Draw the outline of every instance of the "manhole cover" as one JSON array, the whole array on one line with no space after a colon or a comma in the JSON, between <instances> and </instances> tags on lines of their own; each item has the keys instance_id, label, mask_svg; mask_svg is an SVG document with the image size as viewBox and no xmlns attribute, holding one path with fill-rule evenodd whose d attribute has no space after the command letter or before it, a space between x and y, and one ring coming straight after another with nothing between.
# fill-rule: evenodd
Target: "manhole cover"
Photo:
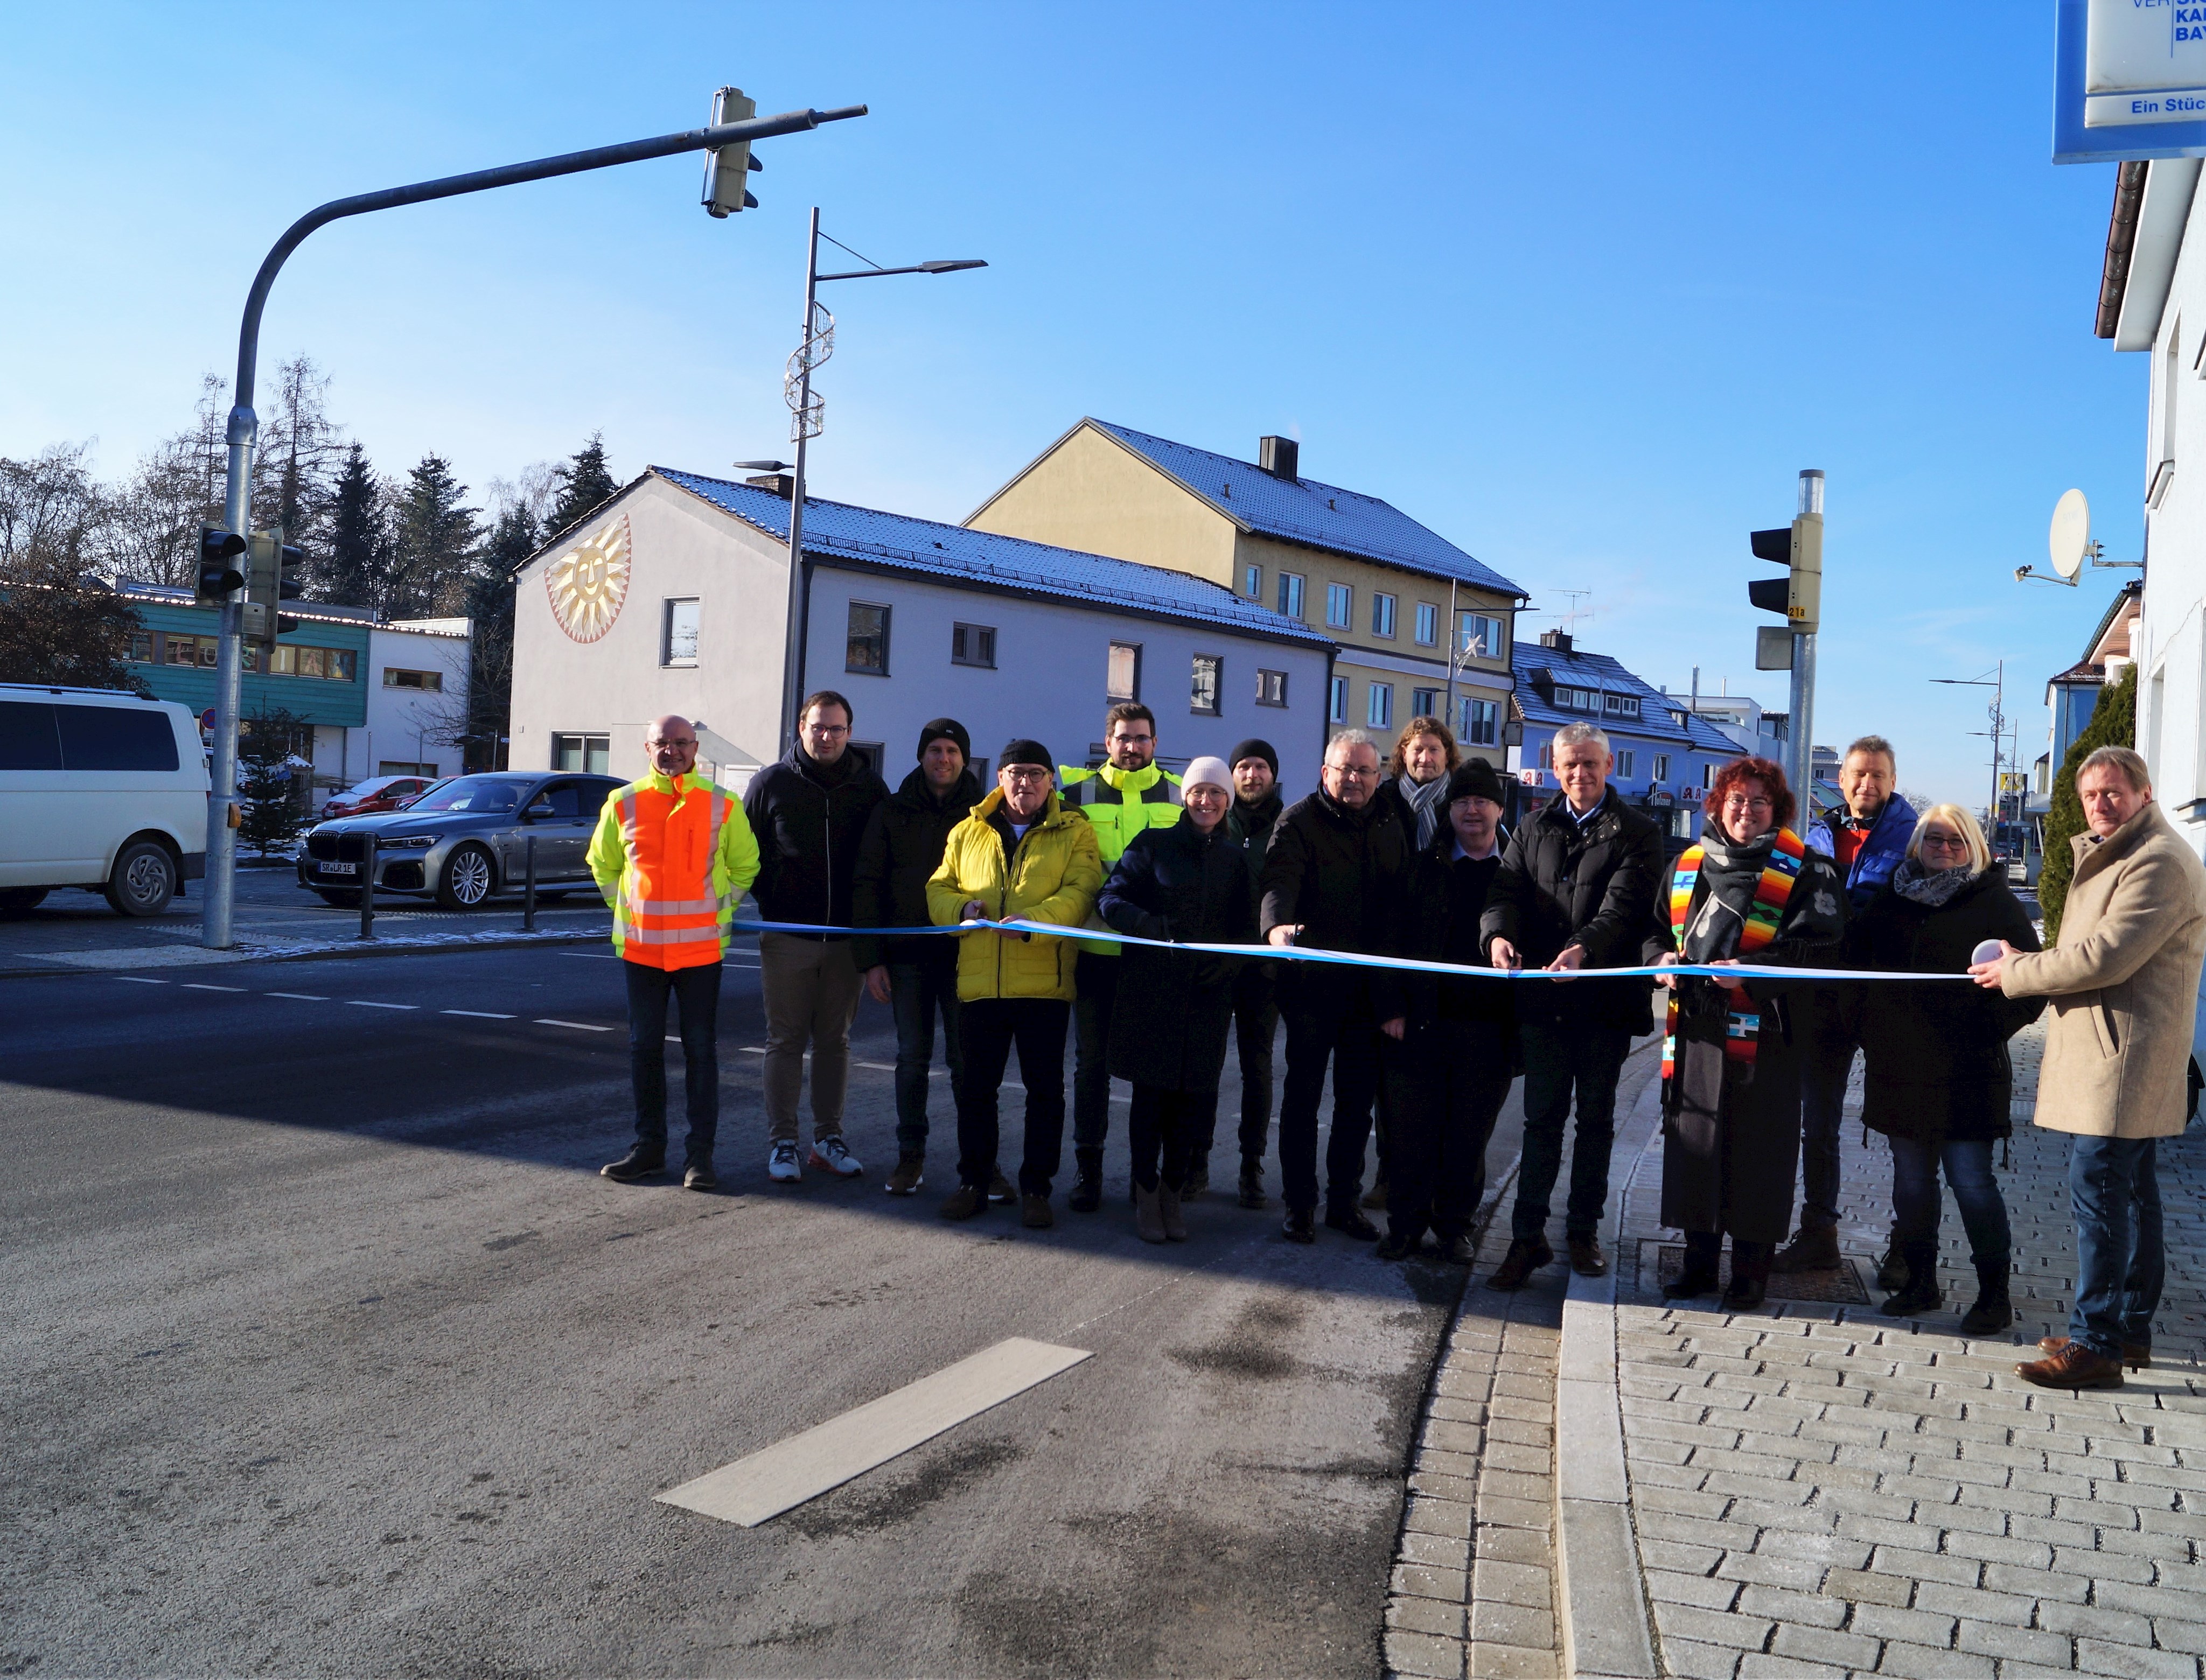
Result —
<instances>
[{"instance_id":1,"label":"manhole cover","mask_svg":"<svg viewBox=\"0 0 2206 1680\"><path fill-rule=\"evenodd\" d=\"M1833 1271L1770 1275L1766 1293L1768 1300L1833 1304L1866 1305L1869 1298L1856 1266L1850 1259ZM1658 1244L1656 1248L1656 1278L1659 1284L1668 1284L1682 1274L1686 1253L1682 1244ZM1720 1264L1720 1283L1727 1286L1731 1272L1728 1246Z\"/></svg>"}]
</instances>

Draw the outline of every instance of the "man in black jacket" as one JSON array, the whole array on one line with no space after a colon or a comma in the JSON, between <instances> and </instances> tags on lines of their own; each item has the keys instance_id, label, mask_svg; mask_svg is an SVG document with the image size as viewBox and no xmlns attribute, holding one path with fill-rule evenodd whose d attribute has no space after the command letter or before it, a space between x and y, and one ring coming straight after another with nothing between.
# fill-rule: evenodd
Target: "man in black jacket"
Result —
<instances>
[{"instance_id":1,"label":"man in black jacket","mask_svg":"<svg viewBox=\"0 0 2206 1680\"><path fill-rule=\"evenodd\" d=\"M755 776L742 802L760 851L760 872L751 891L765 920L845 928L853 926L853 884L860 843L873 812L889 795L882 779L849 751L852 709L842 694L823 690L807 698L800 715L799 737L784 759ZM809 1164L836 1177L855 1177L862 1171L840 1135L849 1067L849 1034L859 998L860 980L849 939L843 933L765 933L760 936L761 982L768 1039L762 1080L771 1141L768 1175L779 1183L798 1181L798 1110L807 1044L812 1047L813 1146Z\"/></svg>"},{"instance_id":2,"label":"man in black jacket","mask_svg":"<svg viewBox=\"0 0 2206 1680\"><path fill-rule=\"evenodd\" d=\"M962 724L945 717L924 724L919 740L918 765L892 796L874 808L860 845L854 879L854 920L856 929L930 926L925 885L941 861L948 834L981 798L979 785L969 771L969 736ZM885 940L858 932L850 941L853 958L873 998L892 1008L897 1040L894 1081L899 1160L885 1187L890 1194L909 1195L921 1188L928 1133L927 1104L938 1016L954 1093L963 1066L957 992L957 941L944 937L905 937ZM992 1199L1009 1202L1015 1194L999 1174L1000 1194L992 1189Z\"/></svg>"},{"instance_id":3,"label":"man in black jacket","mask_svg":"<svg viewBox=\"0 0 2206 1680\"><path fill-rule=\"evenodd\" d=\"M1279 1016L1275 963L1248 962L1237 966L1232 983L1232 1008L1241 1086L1239 1205L1259 1210L1267 1206L1261 1167L1268 1146L1273 1081L1273 1050ZM1253 737L1235 746L1227 763L1234 783L1234 800L1227 816L1228 832L1244 846L1253 885L1260 889L1262 868L1284 802L1278 789L1278 756L1270 742ZM1207 1185L1207 1137L1195 1170Z\"/></svg>"},{"instance_id":4,"label":"man in black jacket","mask_svg":"<svg viewBox=\"0 0 2206 1680\"><path fill-rule=\"evenodd\" d=\"M1652 820L1630 809L1606 783L1614 762L1606 734L1588 722L1559 729L1553 742L1553 768L1563 795L1520 826L1508 848L1480 926L1492 964L1505 969L1538 967L1554 971L1636 965L1654 915L1665 861L1661 831ZM1574 1090L1577 1106L1565 1230L1571 1264L1581 1275L1601 1276L1608 1264L1596 1237L1607 1197L1617 1082L1633 1034L1651 1030L1650 984L1637 978L1611 980L1539 980L1516 983L1519 1034L1525 1067L1525 1124L1510 1249L1488 1284L1511 1290L1555 1257L1544 1232Z\"/></svg>"},{"instance_id":5,"label":"man in black jacket","mask_svg":"<svg viewBox=\"0 0 2206 1680\"><path fill-rule=\"evenodd\" d=\"M1364 730L1349 728L1335 735L1328 745L1318 791L1286 810L1275 825L1261 876L1261 929L1271 944L1376 953L1386 950L1392 927L1393 897L1408 861L1408 843L1392 809L1374 799L1381 769L1376 745ZM1318 1112L1329 1060L1333 1067L1334 1109L1327 1159L1327 1225L1366 1242L1380 1235L1356 1205L1381 1060L1371 968L1319 962L1287 962L1280 982L1280 1006L1287 1025L1286 1072L1279 1129L1287 1239L1311 1242L1317 1194L1315 1147Z\"/></svg>"}]
</instances>

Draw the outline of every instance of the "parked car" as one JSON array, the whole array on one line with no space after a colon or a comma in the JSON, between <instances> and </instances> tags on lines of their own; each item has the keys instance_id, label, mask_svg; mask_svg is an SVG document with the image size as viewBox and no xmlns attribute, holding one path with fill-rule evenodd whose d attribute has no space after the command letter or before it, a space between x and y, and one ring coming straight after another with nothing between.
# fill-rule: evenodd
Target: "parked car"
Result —
<instances>
[{"instance_id":1,"label":"parked car","mask_svg":"<svg viewBox=\"0 0 2206 1680\"><path fill-rule=\"evenodd\" d=\"M35 907L54 889L73 887L104 892L117 913L141 918L166 911L182 882L204 878L209 781L196 719L185 707L111 690L0 683L0 912L20 914Z\"/></svg>"},{"instance_id":2,"label":"parked car","mask_svg":"<svg viewBox=\"0 0 2206 1680\"><path fill-rule=\"evenodd\" d=\"M591 879L585 854L608 794L623 784L613 777L568 772L492 772L458 777L439 783L403 810L337 819L319 824L307 834L298 864L300 883L333 904L357 904L368 836L375 837L377 891L433 897L447 909L471 909L496 896L522 891L529 842L534 841L535 873L542 897L556 898Z\"/></svg>"},{"instance_id":3,"label":"parked car","mask_svg":"<svg viewBox=\"0 0 2206 1680\"><path fill-rule=\"evenodd\" d=\"M324 819L369 814L401 808L438 783L438 778L408 774L369 777L351 788L336 792L324 803L319 815Z\"/></svg>"}]
</instances>

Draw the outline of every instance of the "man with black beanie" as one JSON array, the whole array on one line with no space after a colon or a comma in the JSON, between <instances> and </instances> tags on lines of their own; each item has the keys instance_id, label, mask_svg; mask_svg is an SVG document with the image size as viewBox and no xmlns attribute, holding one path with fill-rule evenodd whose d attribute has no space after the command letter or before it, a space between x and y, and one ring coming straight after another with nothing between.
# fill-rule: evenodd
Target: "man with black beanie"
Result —
<instances>
[{"instance_id":1,"label":"man with black beanie","mask_svg":"<svg viewBox=\"0 0 2206 1680\"><path fill-rule=\"evenodd\" d=\"M941 861L947 837L982 795L969 768L969 735L957 720L941 717L921 727L916 765L894 795L874 809L859 846L853 886L855 929L928 926L926 883ZM892 1007L897 1044L894 1079L899 1159L885 1188L891 1194L909 1195L921 1186L928 1135L927 1099L936 1021L939 1019L953 1093L963 1067L957 990L957 941L942 937L908 936L884 940L859 931L850 941L854 959L873 999ZM991 1199L1007 1203L1016 1193L999 1175L990 1189Z\"/></svg>"},{"instance_id":2,"label":"man with black beanie","mask_svg":"<svg viewBox=\"0 0 2206 1680\"><path fill-rule=\"evenodd\" d=\"M1276 963L1247 962L1239 965L1233 983L1232 1010L1241 1083L1239 1204L1245 1208L1261 1209L1267 1205L1262 1183L1262 1162L1267 1149L1273 1086L1273 1051L1279 1018ZM1234 784L1234 801L1226 818L1229 834L1244 845L1253 885L1261 880L1264 862L1284 803L1278 789L1278 754L1269 742L1252 737L1235 746L1226 760ZM1205 1138L1194 1171L1207 1187L1209 1138Z\"/></svg>"}]
</instances>

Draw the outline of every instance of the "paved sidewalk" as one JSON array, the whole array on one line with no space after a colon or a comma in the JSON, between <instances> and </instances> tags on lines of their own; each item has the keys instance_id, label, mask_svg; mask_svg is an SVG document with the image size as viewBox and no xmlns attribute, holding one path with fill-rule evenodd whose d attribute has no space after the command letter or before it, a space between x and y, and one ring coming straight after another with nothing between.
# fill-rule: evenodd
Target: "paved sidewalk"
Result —
<instances>
[{"instance_id":1,"label":"paved sidewalk","mask_svg":"<svg viewBox=\"0 0 2206 1680\"><path fill-rule=\"evenodd\" d=\"M2170 1272L2150 1368L2120 1391L2079 1395L2034 1389L2012 1374L2040 1335L2065 1331L2074 1256L2065 1179L2068 1139L2030 1125L2042 1036L2036 1028L2017 1039L2016 1138L2002 1183L2015 1226L2017 1326L2006 1337L1970 1342L1957 1329L1976 1286L1950 1198L1942 1233L1946 1308L1913 1322L1881 1318L1872 1272L1889 1227L1890 1153L1879 1138L1861 1146L1858 1081L1849 1099L1841 1236L1851 1266L1833 1279L1776 1280L1765 1310L1736 1316L1706 1301L1672 1309L1658 1295L1662 1248L1679 1242L1658 1226L1659 1135L1624 1213L1615 1332L1631 1510L1663 1671L1692 1677L1856 1673L1930 1677L2068 1672L2199 1679L2206 1635L2206 1373L2201 1369L2206 1143L2197 1131L2161 1150ZM1778 1298L1787 1283L1820 1284L1824 1301Z\"/></svg>"}]
</instances>

